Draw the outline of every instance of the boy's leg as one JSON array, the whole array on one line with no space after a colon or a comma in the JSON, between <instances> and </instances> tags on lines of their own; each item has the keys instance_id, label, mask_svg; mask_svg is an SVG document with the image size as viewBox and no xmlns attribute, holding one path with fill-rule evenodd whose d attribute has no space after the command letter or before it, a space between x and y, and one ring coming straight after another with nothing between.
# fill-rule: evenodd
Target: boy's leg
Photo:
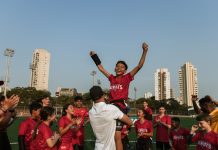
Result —
<instances>
[{"instance_id":1,"label":"boy's leg","mask_svg":"<svg viewBox=\"0 0 218 150\"><path fill-rule=\"evenodd\" d=\"M115 138L116 150L123 150L123 147L121 135L121 131L123 127L124 123L119 120L116 120L116 125ZM120 105L116 103L114 103L112 104L119 108L122 112L126 114L127 113L126 111L126 107L124 103L122 102L121 105ZM121 108L121 106L122 104L123 108Z\"/></svg>"},{"instance_id":2,"label":"boy's leg","mask_svg":"<svg viewBox=\"0 0 218 150\"><path fill-rule=\"evenodd\" d=\"M115 131L115 138L116 150L123 150L123 148L121 136L121 131Z\"/></svg>"}]
</instances>

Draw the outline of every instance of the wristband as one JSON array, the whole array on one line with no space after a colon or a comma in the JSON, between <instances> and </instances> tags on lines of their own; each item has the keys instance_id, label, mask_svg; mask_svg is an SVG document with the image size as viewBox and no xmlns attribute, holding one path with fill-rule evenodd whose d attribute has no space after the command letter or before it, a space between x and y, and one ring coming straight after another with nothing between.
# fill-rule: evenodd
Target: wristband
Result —
<instances>
[{"instance_id":1,"label":"wristband","mask_svg":"<svg viewBox=\"0 0 218 150\"><path fill-rule=\"evenodd\" d=\"M92 55L91 57L97 66L101 64L101 62L97 54Z\"/></svg>"},{"instance_id":2,"label":"wristband","mask_svg":"<svg viewBox=\"0 0 218 150\"><path fill-rule=\"evenodd\" d=\"M14 111L15 113L15 109L9 109L9 112L13 113Z\"/></svg>"}]
</instances>

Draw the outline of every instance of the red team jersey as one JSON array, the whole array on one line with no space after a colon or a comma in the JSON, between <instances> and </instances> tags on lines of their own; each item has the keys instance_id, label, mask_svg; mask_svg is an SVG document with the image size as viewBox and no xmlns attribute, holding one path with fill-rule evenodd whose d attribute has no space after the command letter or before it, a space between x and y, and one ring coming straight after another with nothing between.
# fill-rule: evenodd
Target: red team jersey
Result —
<instances>
[{"instance_id":1,"label":"red team jersey","mask_svg":"<svg viewBox=\"0 0 218 150\"><path fill-rule=\"evenodd\" d=\"M169 142L168 128L166 126L159 124L157 124L156 135L156 141L161 142ZM154 124L155 124L157 119L160 119L160 121L165 123L169 125L171 125L171 120L170 116L166 115L164 115L161 119L159 115L157 115L154 120Z\"/></svg>"},{"instance_id":2,"label":"red team jersey","mask_svg":"<svg viewBox=\"0 0 218 150\"><path fill-rule=\"evenodd\" d=\"M180 127L178 130L171 129L169 134L170 140L171 138L173 148L175 148L177 150L186 150L188 149L187 144L187 140L189 133L190 135L190 130L183 128Z\"/></svg>"},{"instance_id":3,"label":"red team jersey","mask_svg":"<svg viewBox=\"0 0 218 150\"><path fill-rule=\"evenodd\" d=\"M19 126L19 130L18 135L24 135L25 137L25 146L26 150L34 150L35 148L35 143L32 138L32 135L34 131L35 125L36 127L37 122L30 117L28 118L22 122Z\"/></svg>"},{"instance_id":4,"label":"red team jersey","mask_svg":"<svg viewBox=\"0 0 218 150\"><path fill-rule=\"evenodd\" d=\"M74 116L78 118L81 118L82 120L79 126L80 127L78 131L74 132L73 137L73 144L83 145L84 143L84 126L83 128L85 118L89 117L88 116L88 110L84 107L79 108L75 107L74 108Z\"/></svg>"},{"instance_id":5,"label":"red team jersey","mask_svg":"<svg viewBox=\"0 0 218 150\"><path fill-rule=\"evenodd\" d=\"M35 140L37 146L37 150L57 150L57 146L55 145L54 147L50 148L48 146L46 140L53 137L53 133L49 126L48 126L43 122L39 125L38 129L38 133Z\"/></svg>"},{"instance_id":6,"label":"red team jersey","mask_svg":"<svg viewBox=\"0 0 218 150\"><path fill-rule=\"evenodd\" d=\"M143 110L146 112L150 115L152 115L152 109L148 107L147 108Z\"/></svg>"},{"instance_id":7,"label":"red team jersey","mask_svg":"<svg viewBox=\"0 0 218 150\"><path fill-rule=\"evenodd\" d=\"M213 131L206 133L202 132L204 131L200 131L192 138L192 142L196 142L196 150L218 150L218 135Z\"/></svg>"},{"instance_id":8,"label":"red team jersey","mask_svg":"<svg viewBox=\"0 0 218 150\"><path fill-rule=\"evenodd\" d=\"M134 124L135 126L135 130L137 134L142 133L149 133L153 131L153 126L151 121L147 120L143 121L145 122L141 124L140 121L141 120L137 120ZM145 136L141 136L141 138L149 138L151 137Z\"/></svg>"},{"instance_id":9,"label":"red team jersey","mask_svg":"<svg viewBox=\"0 0 218 150\"><path fill-rule=\"evenodd\" d=\"M117 77L112 75L112 73L109 77L110 85L110 90L109 95L110 101L117 100L127 100L128 98L128 94L129 86L130 82L134 79L133 78L130 74L129 72L128 74L124 75L120 76L122 77L117 78Z\"/></svg>"},{"instance_id":10,"label":"red team jersey","mask_svg":"<svg viewBox=\"0 0 218 150\"><path fill-rule=\"evenodd\" d=\"M126 125L124 126L123 127L121 131L121 139L123 139L128 135L124 133L128 131L129 131L131 127L131 126Z\"/></svg>"},{"instance_id":11,"label":"red team jersey","mask_svg":"<svg viewBox=\"0 0 218 150\"><path fill-rule=\"evenodd\" d=\"M66 133L61 136L61 142L59 146L59 150L73 150L72 140L73 136L73 131L74 133L73 129L69 129ZM63 129L71 123L71 120L66 116L62 116L64 117L61 117L58 123L59 127L62 127Z\"/></svg>"}]
</instances>

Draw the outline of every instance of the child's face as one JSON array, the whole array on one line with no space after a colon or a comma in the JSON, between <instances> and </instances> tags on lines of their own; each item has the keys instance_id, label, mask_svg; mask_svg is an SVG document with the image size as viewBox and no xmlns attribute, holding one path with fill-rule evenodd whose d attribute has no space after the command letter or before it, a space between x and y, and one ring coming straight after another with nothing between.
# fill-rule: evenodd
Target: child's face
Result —
<instances>
[{"instance_id":1,"label":"child's face","mask_svg":"<svg viewBox=\"0 0 218 150\"><path fill-rule=\"evenodd\" d=\"M40 118L40 112L41 108L40 108L36 110L33 110L32 113L32 117L33 115L36 119Z\"/></svg>"},{"instance_id":2,"label":"child's face","mask_svg":"<svg viewBox=\"0 0 218 150\"><path fill-rule=\"evenodd\" d=\"M47 98L42 99L43 106L49 106L50 102L50 101L49 97L45 97Z\"/></svg>"},{"instance_id":3,"label":"child's face","mask_svg":"<svg viewBox=\"0 0 218 150\"><path fill-rule=\"evenodd\" d=\"M54 112L52 115L48 117L50 120L50 122L52 122L56 120L56 116Z\"/></svg>"},{"instance_id":4,"label":"child's face","mask_svg":"<svg viewBox=\"0 0 218 150\"><path fill-rule=\"evenodd\" d=\"M176 122L172 120L171 122L172 128L177 128L178 127L178 123L176 123Z\"/></svg>"},{"instance_id":5,"label":"child's face","mask_svg":"<svg viewBox=\"0 0 218 150\"><path fill-rule=\"evenodd\" d=\"M78 107L78 108L82 107L83 104L81 100L77 100L75 103L76 107Z\"/></svg>"},{"instance_id":6,"label":"child's face","mask_svg":"<svg viewBox=\"0 0 218 150\"><path fill-rule=\"evenodd\" d=\"M148 106L148 103L147 102L143 102L143 106L146 107Z\"/></svg>"},{"instance_id":7,"label":"child's face","mask_svg":"<svg viewBox=\"0 0 218 150\"><path fill-rule=\"evenodd\" d=\"M166 111L164 107L160 107L159 110L160 115L161 114L165 113L165 111Z\"/></svg>"},{"instance_id":8,"label":"child's face","mask_svg":"<svg viewBox=\"0 0 218 150\"><path fill-rule=\"evenodd\" d=\"M126 73L126 69L124 64L120 63L118 63L115 68L115 71L116 75L119 75L117 76L122 75Z\"/></svg>"},{"instance_id":9,"label":"child's face","mask_svg":"<svg viewBox=\"0 0 218 150\"><path fill-rule=\"evenodd\" d=\"M66 112L72 115L74 114L74 109L72 105L69 105L67 109L66 108Z\"/></svg>"},{"instance_id":10,"label":"child's face","mask_svg":"<svg viewBox=\"0 0 218 150\"><path fill-rule=\"evenodd\" d=\"M210 122L209 122L202 120L204 121L198 121L198 123L199 127L203 130L205 130L209 128L210 128Z\"/></svg>"},{"instance_id":11,"label":"child's face","mask_svg":"<svg viewBox=\"0 0 218 150\"><path fill-rule=\"evenodd\" d=\"M144 118L144 114L142 110L138 110L137 115L139 119Z\"/></svg>"}]
</instances>

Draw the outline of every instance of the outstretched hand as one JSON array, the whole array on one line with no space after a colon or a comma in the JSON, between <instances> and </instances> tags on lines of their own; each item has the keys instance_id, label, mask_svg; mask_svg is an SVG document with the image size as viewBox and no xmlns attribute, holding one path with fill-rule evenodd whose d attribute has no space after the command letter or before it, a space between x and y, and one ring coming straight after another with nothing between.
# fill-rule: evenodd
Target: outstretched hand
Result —
<instances>
[{"instance_id":1,"label":"outstretched hand","mask_svg":"<svg viewBox=\"0 0 218 150\"><path fill-rule=\"evenodd\" d=\"M148 50L148 46L147 43L144 42L142 45L143 51L147 51Z\"/></svg>"},{"instance_id":2,"label":"outstretched hand","mask_svg":"<svg viewBox=\"0 0 218 150\"><path fill-rule=\"evenodd\" d=\"M13 95L9 98L5 98L7 99L5 100L3 105L6 110L9 109L14 109L18 104L20 99L18 95Z\"/></svg>"},{"instance_id":3,"label":"outstretched hand","mask_svg":"<svg viewBox=\"0 0 218 150\"><path fill-rule=\"evenodd\" d=\"M198 99L197 95L192 95L191 98L192 101L197 101Z\"/></svg>"},{"instance_id":4,"label":"outstretched hand","mask_svg":"<svg viewBox=\"0 0 218 150\"><path fill-rule=\"evenodd\" d=\"M90 51L90 56L97 54L95 52L95 51Z\"/></svg>"},{"instance_id":5,"label":"outstretched hand","mask_svg":"<svg viewBox=\"0 0 218 150\"><path fill-rule=\"evenodd\" d=\"M198 125L192 125L191 130L190 134L191 132L191 134L195 133L198 129L199 128Z\"/></svg>"}]
</instances>

